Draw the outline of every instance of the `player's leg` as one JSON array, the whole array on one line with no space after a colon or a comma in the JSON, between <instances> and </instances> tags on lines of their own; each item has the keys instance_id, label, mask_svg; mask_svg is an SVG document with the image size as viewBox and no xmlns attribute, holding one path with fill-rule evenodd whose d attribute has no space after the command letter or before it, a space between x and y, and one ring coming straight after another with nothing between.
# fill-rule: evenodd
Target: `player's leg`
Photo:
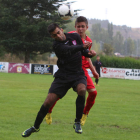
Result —
<instances>
[{"instance_id":1,"label":"player's leg","mask_svg":"<svg viewBox=\"0 0 140 140\"><path fill-rule=\"evenodd\" d=\"M48 112L46 116L45 117L46 123L50 125L52 122L52 117L51 116L52 110L59 99L58 97L58 100L51 106L53 107L50 107Z\"/></svg>"},{"instance_id":2,"label":"player's leg","mask_svg":"<svg viewBox=\"0 0 140 140\"><path fill-rule=\"evenodd\" d=\"M95 82L98 87L98 85L99 79L95 79ZM99 75L100 78L100 71L97 71L97 72Z\"/></svg>"},{"instance_id":3,"label":"player's leg","mask_svg":"<svg viewBox=\"0 0 140 140\"><path fill-rule=\"evenodd\" d=\"M58 99L52 106L51 108L50 106L48 113L52 113L52 111L55 105L60 98L58 98Z\"/></svg>"},{"instance_id":4,"label":"player's leg","mask_svg":"<svg viewBox=\"0 0 140 140\"><path fill-rule=\"evenodd\" d=\"M39 130L40 125L42 122L46 114L48 113L49 109L57 100L59 98L57 94L53 93L49 93L47 97L44 102L44 103L41 107L37 115L36 119L34 123L34 126L24 131L22 134L23 137L28 137L29 136L34 132L38 132Z\"/></svg>"},{"instance_id":5,"label":"player's leg","mask_svg":"<svg viewBox=\"0 0 140 140\"><path fill-rule=\"evenodd\" d=\"M65 95L69 88L66 87L64 83L64 80L58 79L60 78L55 78L55 79L52 84L49 90L49 93L44 103L41 107L39 112L38 113L35 121L34 126L24 131L22 134L23 137L27 137L31 135L31 133L36 132L40 131L39 130L39 127L43 120L45 116L48 112L50 107L59 99L57 98L62 98L64 95L65 97Z\"/></svg>"},{"instance_id":6,"label":"player's leg","mask_svg":"<svg viewBox=\"0 0 140 140\"><path fill-rule=\"evenodd\" d=\"M86 78L85 76L81 76L83 77L79 78L79 80L75 82L75 88L73 87L75 91L76 91L78 95L76 101L76 117L75 122L73 127L74 127L76 133L82 133L82 129L81 126L80 121L82 117L84 107L85 103L86 86Z\"/></svg>"},{"instance_id":7,"label":"player's leg","mask_svg":"<svg viewBox=\"0 0 140 140\"><path fill-rule=\"evenodd\" d=\"M95 82L97 86L98 84L99 79L95 79Z\"/></svg>"},{"instance_id":8,"label":"player's leg","mask_svg":"<svg viewBox=\"0 0 140 140\"><path fill-rule=\"evenodd\" d=\"M76 101L76 117L75 122L80 122L80 120L82 117L84 107L85 103L85 98L86 90L86 86L82 83L81 83L77 85L77 93L78 95Z\"/></svg>"},{"instance_id":9,"label":"player's leg","mask_svg":"<svg viewBox=\"0 0 140 140\"><path fill-rule=\"evenodd\" d=\"M87 118L89 112L93 105L94 105L96 96L97 96L97 92L94 85L92 80L90 76L89 77L88 73L86 74L85 72L85 74L87 78L87 84L88 98L87 96L86 104L84 108L83 115L81 121L81 125L84 125Z\"/></svg>"}]
</instances>

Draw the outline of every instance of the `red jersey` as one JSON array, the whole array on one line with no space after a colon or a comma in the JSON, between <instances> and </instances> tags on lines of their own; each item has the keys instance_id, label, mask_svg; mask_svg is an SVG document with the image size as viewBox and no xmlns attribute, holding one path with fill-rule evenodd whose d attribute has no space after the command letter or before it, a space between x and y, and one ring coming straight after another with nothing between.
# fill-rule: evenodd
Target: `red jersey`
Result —
<instances>
[{"instance_id":1,"label":"red jersey","mask_svg":"<svg viewBox=\"0 0 140 140\"><path fill-rule=\"evenodd\" d=\"M85 68L89 68L90 66L88 61L87 61L85 56L82 56L82 67ZM92 42L92 41L87 35L85 40L81 38L83 42L83 44L87 41ZM70 33L76 33L76 31L69 31L71 32L67 32ZM90 51L91 47L91 45L89 48Z\"/></svg>"}]
</instances>

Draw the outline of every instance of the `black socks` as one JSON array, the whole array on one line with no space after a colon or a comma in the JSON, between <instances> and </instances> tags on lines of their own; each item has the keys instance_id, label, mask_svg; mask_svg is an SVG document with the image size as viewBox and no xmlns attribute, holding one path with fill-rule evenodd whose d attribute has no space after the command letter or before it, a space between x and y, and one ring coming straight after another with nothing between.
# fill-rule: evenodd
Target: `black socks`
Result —
<instances>
[{"instance_id":1,"label":"black socks","mask_svg":"<svg viewBox=\"0 0 140 140\"><path fill-rule=\"evenodd\" d=\"M79 94L76 100L76 117L75 122L80 122L80 120L82 117L83 112L85 104L85 96L81 96Z\"/></svg>"},{"instance_id":2,"label":"black socks","mask_svg":"<svg viewBox=\"0 0 140 140\"><path fill-rule=\"evenodd\" d=\"M48 112L49 108L47 108L43 105L42 105L39 112L38 112L34 125L34 126L37 130L40 126L40 125L42 122L44 118Z\"/></svg>"},{"instance_id":3,"label":"black socks","mask_svg":"<svg viewBox=\"0 0 140 140\"><path fill-rule=\"evenodd\" d=\"M98 84L99 79L95 79L95 83Z\"/></svg>"}]
</instances>

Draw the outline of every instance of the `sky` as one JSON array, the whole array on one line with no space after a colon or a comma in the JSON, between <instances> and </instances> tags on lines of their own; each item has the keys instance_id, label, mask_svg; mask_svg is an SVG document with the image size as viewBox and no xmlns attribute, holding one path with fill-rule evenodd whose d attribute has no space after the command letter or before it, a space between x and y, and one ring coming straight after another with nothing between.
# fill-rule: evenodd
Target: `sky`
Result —
<instances>
[{"instance_id":1,"label":"sky","mask_svg":"<svg viewBox=\"0 0 140 140\"><path fill-rule=\"evenodd\" d=\"M111 22L115 25L127 25L128 27L139 28L140 28L140 0L67 0L68 2L73 1L77 1L74 3L72 3L72 7L75 9L83 9L83 10L79 12L78 11L79 15L84 16L88 18L93 18L104 20L109 20L109 22Z\"/></svg>"}]
</instances>

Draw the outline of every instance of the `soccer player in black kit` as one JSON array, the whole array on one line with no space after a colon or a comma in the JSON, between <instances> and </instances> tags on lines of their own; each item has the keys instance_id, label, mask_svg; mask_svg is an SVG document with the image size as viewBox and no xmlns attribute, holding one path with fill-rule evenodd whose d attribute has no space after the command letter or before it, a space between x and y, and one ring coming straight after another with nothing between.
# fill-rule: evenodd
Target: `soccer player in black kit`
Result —
<instances>
[{"instance_id":1,"label":"soccer player in black kit","mask_svg":"<svg viewBox=\"0 0 140 140\"><path fill-rule=\"evenodd\" d=\"M96 61L94 62L94 66L96 70L99 75L100 78L100 68L104 67L103 66L100 60L100 56L98 55L97 54ZM95 85L99 86L98 85L99 79L95 79Z\"/></svg>"},{"instance_id":2,"label":"soccer player in black kit","mask_svg":"<svg viewBox=\"0 0 140 140\"><path fill-rule=\"evenodd\" d=\"M62 98L66 94L68 90L72 87L74 91L78 94L76 101L76 117L75 122L73 126L75 130L76 133L82 133L81 125L80 124L80 120L82 116L85 102L86 86L86 78L84 74L84 72L82 68L82 61L81 56L83 55L87 57L92 57L96 55L97 54L93 51L88 51L88 48L92 45L90 44L92 43L87 41L84 45L80 37L77 33L63 33L63 29L62 29L56 24L54 23L50 25L49 24L48 31L50 33L51 37L55 39L53 46L53 49L55 53L58 58L57 64L59 68L59 69L55 74L54 76L55 78L49 90L49 91L48 95L40 109L38 113L35 121L33 126L30 128L24 131L22 134L23 137L27 137L31 135L33 132L37 132L40 130L39 128L50 107L59 99L57 98Z\"/></svg>"}]
</instances>

